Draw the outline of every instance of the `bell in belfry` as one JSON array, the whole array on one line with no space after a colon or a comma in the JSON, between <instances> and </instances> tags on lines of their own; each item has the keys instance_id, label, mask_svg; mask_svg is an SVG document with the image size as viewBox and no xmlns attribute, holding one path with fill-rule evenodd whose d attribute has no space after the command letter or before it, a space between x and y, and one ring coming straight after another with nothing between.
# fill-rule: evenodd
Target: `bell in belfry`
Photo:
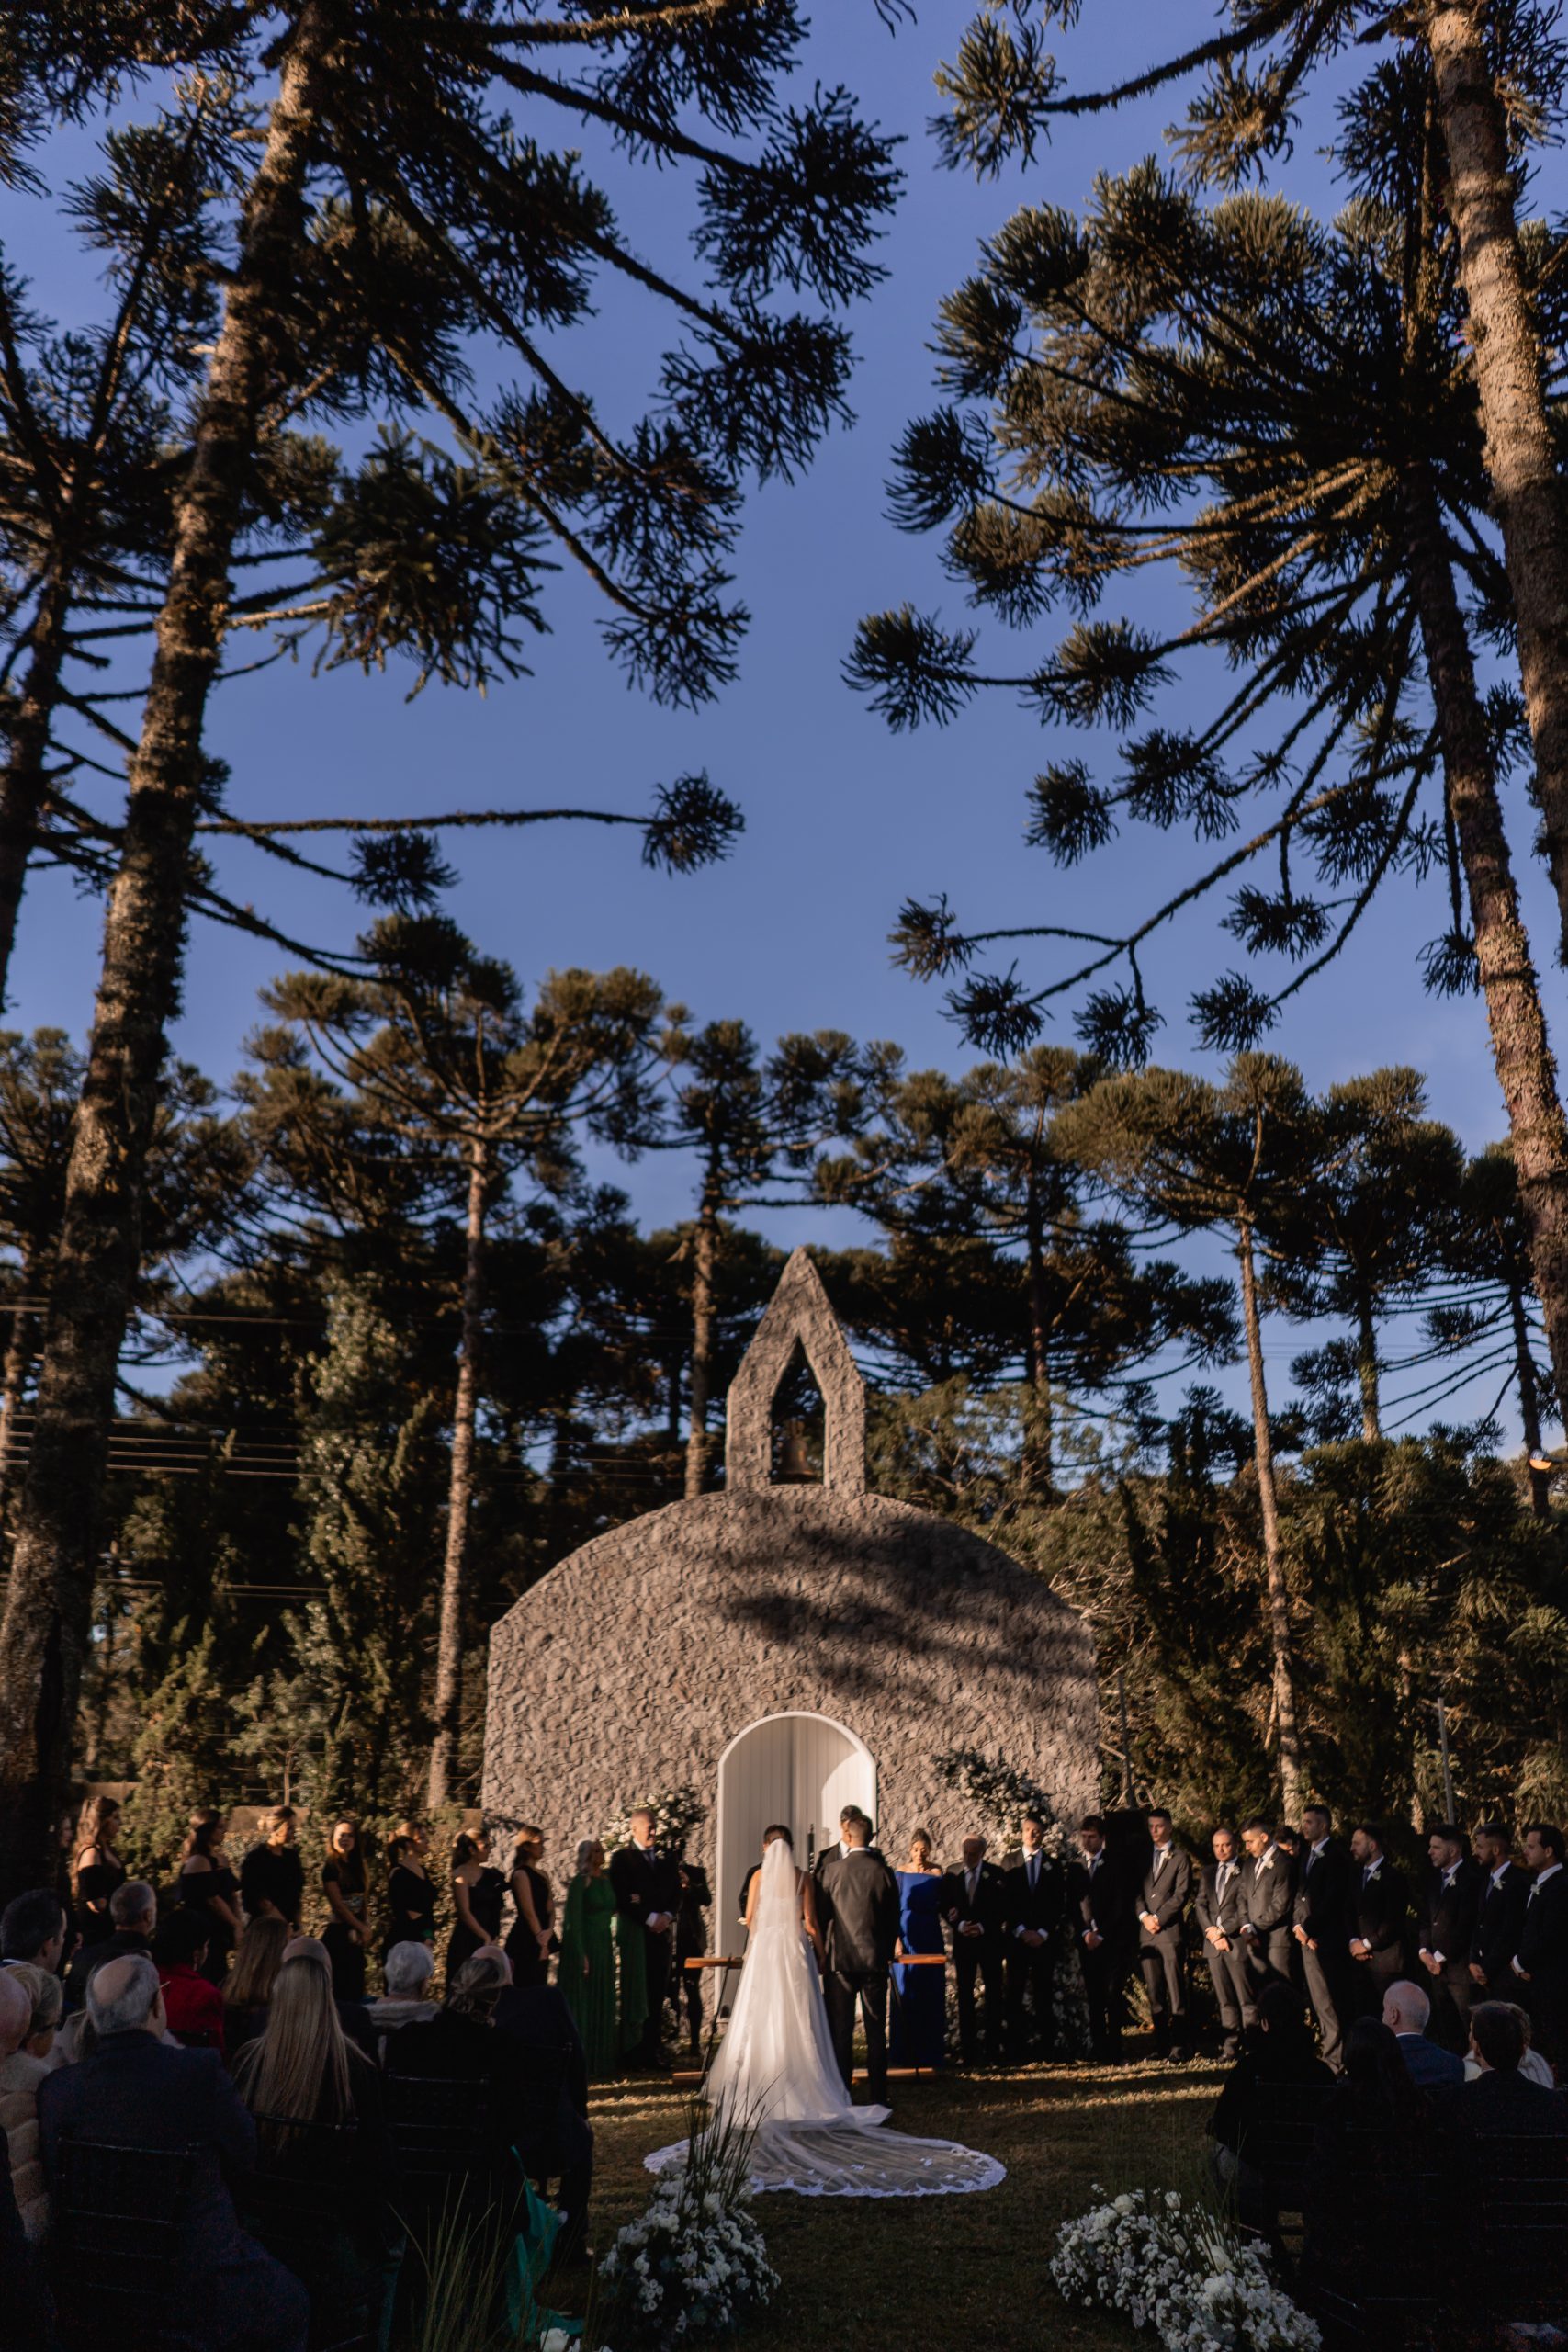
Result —
<instances>
[{"instance_id":1,"label":"bell in belfry","mask_svg":"<svg viewBox=\"0 0 1568 2352\"><path fill-rule=\"evenodd\" d=\"M807 1454L804 1422L797 1418L785 1421L779 1467L775 1476L775 1483L787 1484L816 1483Z\"/></svg>"}]
</instances>

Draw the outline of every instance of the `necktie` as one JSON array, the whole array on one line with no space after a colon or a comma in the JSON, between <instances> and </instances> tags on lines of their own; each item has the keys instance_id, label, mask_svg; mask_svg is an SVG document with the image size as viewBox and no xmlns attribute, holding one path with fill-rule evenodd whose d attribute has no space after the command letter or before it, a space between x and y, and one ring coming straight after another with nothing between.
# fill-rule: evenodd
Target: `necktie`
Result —
<instances>
[{"instance_id":1,"label":"necktie","mask_svg":"<svg viewBox=\"0 0 1568 2352\"><path fill-rule=\"evenodd\" d=\"M1156 1880L1162 1870L1167 1857L1167 1849L1157 1847L1155 1850L1154 1864L1154 1874Z\"/></svg>"},{"instance_id":2,"label":"necktie","mask_svg":"<svg viewBox=\"0 0 1568 2352\"><path fill-rule=\"evenodd\" d=\"M1038 1856L1031 1855L1028 1861L1028 1871L1029 1884L1032 1891L1036 1888L1038 1876Z\"/></svg>"},{"instance_id":3,"label":"necktie","mask_svg":"<svg viewBox=\"0 0 1568 2352\"><path fill-rule=\"evenodd\" d=\"M1228 1862L1220 1864L1217 1881L1217 1892L1223 1896L1232 1866Z\"/></svg>"},{"instance_id":4,"label":"necktie","mask_svg":"<svg viewBox=\"0 0 1568 2352\"><path fill-rule=\"evenodd\" d=\"M976 1870L966 1873L967 1898L971 1905L974 1901L976 1889L978 1873Z\"/></svg>"}]
</instances>

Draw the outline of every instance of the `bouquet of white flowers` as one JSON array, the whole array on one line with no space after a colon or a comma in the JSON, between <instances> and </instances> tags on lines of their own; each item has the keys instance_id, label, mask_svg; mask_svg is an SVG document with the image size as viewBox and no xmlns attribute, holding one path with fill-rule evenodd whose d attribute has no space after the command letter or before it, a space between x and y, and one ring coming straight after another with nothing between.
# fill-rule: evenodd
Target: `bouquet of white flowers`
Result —
<instances>
[{"instance_id":1,"label":"bouquet of white flowers","mask_svg":"<svg viewBox=\"0 0 1568 2352\"><path fill-rule=\"evenodd\" d=\"M692 2343L733 2333L750 2312L769 2301L779 2278L767 2264L765 2243L751 2211L749 2176L753 2129L721 2111L693 2117L684 2164L660 2176L650 2202L641 2217L620 2231L600 2267L610 2323L623 2352Z\"/></svg>"},{"instance_id":2,"label":"bouquet of white flowers","mask_svg":"<svg viewBox=\"0 0 1568 2352\"><path fill-rule=\"evenodd\" d=\"M1320 2330L1271 2279L1267 2254L1210 2211L1186 2206L1174 2189L1151 2199L1140 2189L1108 2199L1097 2184L1094 2192L1103 2201L1060 2229L1051 2273L1064 2298L1090 2308L1097 2303L1122 2312L1135 2328L1153 2327L1166 2352L1319 2352Z\"/></svg>"}]
</instances>

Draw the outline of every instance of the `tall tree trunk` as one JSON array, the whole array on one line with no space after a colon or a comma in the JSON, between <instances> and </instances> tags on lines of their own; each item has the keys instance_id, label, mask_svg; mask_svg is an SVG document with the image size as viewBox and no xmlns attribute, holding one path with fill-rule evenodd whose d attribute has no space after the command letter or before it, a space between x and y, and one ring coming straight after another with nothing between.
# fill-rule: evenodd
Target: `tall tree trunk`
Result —
<instances>
[{"instance_id":1,"label":"tall tree trunk","mask_svg":"<svg viewBox=\"0 0 1568 2352\"><path fill-rule=\"evenodd\" d=\"M1357 1316L1358 1343L1357 1371L1361 1405L1363 1440L1371 1443L1382 1439L1380 1393L1376 1328L1370 1300L1363 1295L1358 1301Z\"/></svg>"},{"instance_id":2,"label":"tall tree trunk","mask_svg":"<svg viewBox=\"0 0 1568 2352\"><path fill-rule=\"evenodd\" d=\"M1509 1286L1508 1300L1532 1512L1540 1519L1550 1515L1550 1469L1537 1469L1536 1461L1544 1457L1534 1362L1523 1295L1517 1286Z\"/></svg>"},{"instance_id":3,"label":"tall tree trunk","mask_svg":"<svg viewBox=\"0 0 1568 2352\"><path fill-rule=\"evenodd\" d=\"M11 1309L10 1329L0 1375L0 1531L8 1523L12 1501L20 1477L18 1419L24 1406L28 1380L36 1358L39 1323L31 1307L17 1306ZM24 1264L20 1273L26 1297L34 1295L30 1284L39 1278L35 1271Z\"/></svg>"},{"instance_id":4,"label":"tall tree trunk","mask_svg":"<svg viewBox=\"0 0 1568 2352\"><path fill-rule=\"evenodd\" d=\"M1054 1435L1049 1371L1050 1324L1045 1297L1043 1229L1037 1182L1032 1168L1026 1183L1025 1203L1029 1318L1029 1373L1032 1408L1031 1425L1024 1437L1023 1465L1025 1485L1049 1495L1054 1492Z\"/></svg>"},{"instance_id":5,"label":"tall tree trunk","mask_svg":"<svg viewBox=\"0 0 1568 2352\"><path fill-rule=\"evenodd\" d=\"M8 1002L8 975L28 862L38 841L39 819L46 800L49 744L61 686L70 602L70 571L65 559L57 556L43 587L33 621L28 664L8 734L8 752L0 778L0 1009Z\"/></svg>"},{"instance_id":6,"label":"tall tree trunk","mask_svg":"<svg viewBox=\"0 0 1568 2352\"><path fill-rule=\"evenodd\" d=\"M1505 115L1484 46L1482 0L1445 0L1427 17L1427 33L1449 166L1447 207L1458 238L1460 276L1468 308L1490 479L1514 605L1521 679L1536 760L1536 783L1549 864L1562 914L1562 952L1568 956L1568 508L1547 410L1540 337L1532 318L1519 240Z\"/></svg>"},{"instance_id":7,"label":"tall tree trunk","mask_svg":"<svg viewBox=\"0 0 1568 2352\"><path fill-rule=\"evenodd\" d=\"M60 1868L53 1826L69 1796L71 1747L85 1645L89 1631L99 1513L119 1356L138 1272L146 1167L170 1018L177 1009L192 841L205 775L201 729L225 627L230 560L257 437L278 297L290 285L305 229L305 172L331 35L324 0L307 0L286 43L265 144L243 207L239 251L193 438L191 462L175 508L171 566L138 750L131 762L124 847L107 912L95 1022L74 1134L38 1392L34 1434L0 1642L0 1892L54 1879Z\"/></svg>"},{"instance_id":8,"label":"tall tree trunk","mask_svg":"<svg viewBox=\"0 0 1568 2352\"><path fill-rule=\"evenodd\" d=\"M684 1482L684 1498L691 1499L705 1491L708 1454L707 1420L713 1363L714 1279L716 1254L716 1205L710 1188L705 1188L693 1240L693 1279L692 1293L693 1346L689 1388L689 1416Z\"/></svg>"},{"instance_id":9,"label":"tall tree trunk","mask_svg":"<svg viewBox=\"0 0 1568 2352\"><path fill-rule=\"evenodd\" d=\"M1269 1415L1255 1268L1253 1230L1250 1217L1243 1211L1236 1222L1236 1245L1255 1437L1255 1457L1262 1523L1266 1590L1272 1663L1272 1709L1279 1747L1281 1790L1286 1817L1296 1820L1306 1791L1303 1770L1294 1688L1289 1598L1280 1554L1278 1495Z\"/></svg>"},{"instance_id":10,"label":"tall tree trunk","mask_svg":"<svg viewBox=\"0 0 1568 2352\"><path fill-rule=\"evenodd\" d=\"M457 1752L461 1690L461 1668L484 1303L485 1214L492 1170L489 1143L479 1137L472 1146L469 1169L459 1360L451 1455L447 1528L439 1608L433 1740L427 1782L427 1805L433 1810L449 1803Z\"/></svg>"},{"instance_id":11,"label":"tall tree trunk","mask_svg":"<svg viewBox=\"0 0 1568 2352\"><path fill-rule=\"evenodd\" d=\"M1466 880L1474 944L1496 1071L1504 1096L1536 1292L1540 1301L1561 1413L1568 1415L1568 1132L1541 999L1512 871L1483 712L1476 690L1473 664L1429 477L1417 468L1405 485L1411 568L1444 763L1446 790Z\"/></svg>"}]
</instances>

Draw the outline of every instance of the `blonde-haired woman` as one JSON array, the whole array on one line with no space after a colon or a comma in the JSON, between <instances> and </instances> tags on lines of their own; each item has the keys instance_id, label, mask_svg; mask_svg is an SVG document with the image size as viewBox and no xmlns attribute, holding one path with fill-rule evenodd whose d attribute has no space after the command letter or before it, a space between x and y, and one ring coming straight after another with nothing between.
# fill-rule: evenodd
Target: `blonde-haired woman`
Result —
<instances>
[{"instance_id":1,"label":"blonde-haired woman","mask_svg":"<svg viewBox=\"0 0 1568 2352\"><path fill-rule=\"evenodd\" d=\"M18 2049L0 2064L0 2125L7 2147L12 2187L24 2229L29 2240L40 2241L46 2233L49 2208L42 2164L38 2117L38 2088L51 2070L50 2059L63 2005L61 1980L51 1973L27 1963L13 1963L7 1973L20 1984L33 2006L28 2034Z\"/></svg>"},{"instance_id":2,"label":"blonde-haired woman","mask_svg":"<svg viewBox=\"0 0 1568 2352\"><path fill-rule=\"evenodd\" d=\"M618 2028L615 1939L615 1896L607 1874L606 1850L599 1840L591 1838L579 1843L576 1856L577 1869L566 1893L558 1980L558 1989L574 2017L584 2046L590 2080L605 2080L618 2072L620 2040Z\"/></svg>"},{"instance_id":3,"label":"blonde-haired woman","mask_svg":"<svg viewBox=\"0 0 1568 2352\"><path fill-rule=\"evenodd\" d=\"M265 2030L272 1996L290 1935L288 1924L280 1918L262 1916L250 1920L243 1929L235 1958L222 1990L225 2007L225 2045L231 2059L243 2045Z\"/></svg>"},{"instance_id":4,"label":"blonde-haired woman","mask_svg":"<svg viewBox=\"0 0 1568 2352\"><path fill-rule=\"evenodd\" d=\"M81 1809L73 1846L71 1888L77 1928L85 1948L107 1940L114 1928L109 1908L113 1894L127 1882L128 1872L115 1847L121 1814L119 1800L101 1792L86 1798Z\"/></svg>"},{"instance_id":5,"label":"blonde-haired woman","mask_svg":"<svg viewBox=\"0 0 1568 2352\"><path fill-rule=\"evenodd\" d=\"M234 2068L236 2087L255 2119L264 2202L267 2177L309 2182L323 2216L338 2223L355 2256L359 2290L378 2309L389 2284L388 2249L396 2241L390 2209L393 2172L378 2070L342 2032L329 1973L315 1956L299 1956L282 1964L273 1989L265 2031L244 2048ZM330 2318L333 2303L356 2300L342 2275L340 2250L328 2240L321 2246L321 2276L303 2277L317 2320Z\"/></svg>"}]
</instances>

